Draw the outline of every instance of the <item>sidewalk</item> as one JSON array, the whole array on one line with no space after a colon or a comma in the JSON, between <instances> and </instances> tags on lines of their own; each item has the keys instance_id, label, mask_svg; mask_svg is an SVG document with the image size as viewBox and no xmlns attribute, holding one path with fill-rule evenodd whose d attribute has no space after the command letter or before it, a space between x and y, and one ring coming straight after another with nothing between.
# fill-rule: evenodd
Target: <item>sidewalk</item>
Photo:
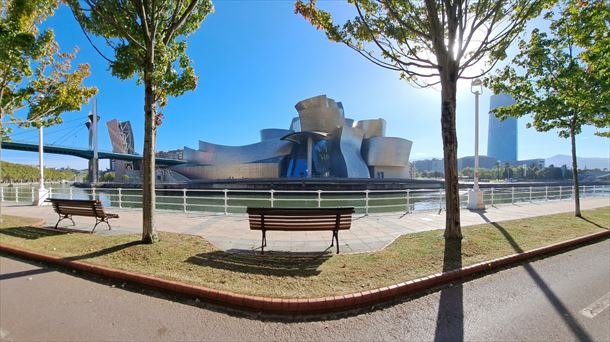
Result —
<instances>
[{"instance_id":1,"label":"sidewalk","mask_svg":"<svg viewBox=\"0 0 610 342\"><path fill-rule=\"evenodd\" d=\"M355 215L351 230L339 232L340 249L342 253L373 251L381 249L403 234L440 229L444 228L446 212L428 211L408 214L401 213L362 215ZM246 215L226 215L159 211L156 217L156 226L158 231L200 235L221 249L229 251L250 250L260 248L261 235L260 231L250 231ZM325 251L330 244L332 232L268 232L266 250L275 251L304 252ZM484 214L488 220L496 222L573 211L573 200L556 201L501 205L497 207L488 207ZM120 234L136 234L141 232L142 223L141 210L109 208L110 212L119 214L120 218L111 221L113 228L110 232L104 224L100 224L96 230L97 235ZM36 207L20 204L3 203L2 214L42 218L52 227L58 219L50 206ZM485 223L485 219L477 212L461 210L461 221L463 227ZM581 209L589 209L610 206L610 197L581 199ZM88 231L92 228L94 222L93 218L83 217L75 217L76 227L71 227ZM69 228L71 223L65 220L60 224Z\"/></svg>"}]
</instances>

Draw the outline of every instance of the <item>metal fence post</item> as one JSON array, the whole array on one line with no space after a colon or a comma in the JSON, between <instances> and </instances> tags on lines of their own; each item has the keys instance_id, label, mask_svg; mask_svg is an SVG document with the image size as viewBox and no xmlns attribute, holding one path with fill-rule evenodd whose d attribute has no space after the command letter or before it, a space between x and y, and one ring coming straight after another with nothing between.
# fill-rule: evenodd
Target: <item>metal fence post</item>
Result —
<instances>
[{"instance_id":1,"label":"metal fence post","mask_svg":"<svg viewBox=\"0 0 610 342\"><path fill-rule=\"evenodd\" d=\"M73 199L73 190L71 186L69 189L69 199Z\"/></svg>"},{"instance_id":2,"label":"metal fence post","mask_svg":"<svg viewBox=\"0 0 610 342\"><path fill-rule=\"evenodd\" d=\"M410 211L410 190L406 190L407 194L406 201L406 212L409 213Z\"/></svg>"},{"instance_id":3,"label":"metal fence post","mask_svg":"<svg viewBox=\"0 0 610 342\"><path fill-rule=\"evenodd\" d=\"M275 190L273 189L271 189L270 192L270 205L272 209L274 206L274 194Z\"/></svg>"},{"instance_id":4,"label":"metal fence post","mask_svg":"<svg viewBox=\"0 0 610 342\"><path fill-rule=\"evenodd\" d=\"M4 202L4 188L2 187L0 187L0 202Z\"/></svg>"},{"instance_id":5,"label":"metal fence post","mask_svg":"<svg viewBox=\"0 0 610 342\"><path fill-rule=\"evenodd\" d=\"M35 195L34 188L33 186L31 189L31 201L34 202Z\"/></svg>"},{"instance_id":6,"label":"metal fence post","mask_svg":"<svg viewBox=\"0 0 610 342\"><path fill-rule=\"evenodd\" d=\"M530 185L529 190L529 202L532 202L532 188Z\"/></svg>"},{"instance_id":7,"label":"metal fence post","mask_svg":"<svg viewBox=\"0 0 610 342\"><path fill-rule=\"evenodd\" d=\"M439 198L439 214L441 210L442 212L442 189L439 189L438 200Z\"/></svg>"},{"instance_id":8,"label":"metal fence post","mask_svg":"<svg viewBox=\"0 0 610 342\"><path fill-rule=\"evenodd\" d=\"M548 186L545 186L545 201L548 201Z\"/></svg>"},{"instance_id":9,"label":"metal fence post","mask_svg":"<svg viewBox=\"0 0 610 342\"><path fill-rule=\"evenodd\" d=\"M118 200L119 208L122 208L122 189L120 188L118 188Z\"/></svg>"},{"instance_id":10,"label":"metal fence post","mask_svg":"<svg viewBox=\"0 0 610 342\"><path fill-rule=\"evenodd\" d=\"M19 188L17 187L15 187L15 202L18 203L19 201Z\"/></svg>"},{"instance_id":11,"label":"metal fence post","mask_svg":"<svg viewBox=\"0 0 610 342\"><path fill-rule=\"evenodd\" d=\"M322 198L321 199L322 190L317 190L317 200L318 208L321 208L321 204Z\"/></svg>"},{"instance_id":12,"label":"metal fence post","mask_svg":"<svg viewBox=\"0 0 610 342\"><path fill-rule=\"evenodd\" d=\"M95 200L96 198L96 190L94 186L92 189L92 196L93 198L91 199Z\"/></svg>"},{"instance_id":13,"label":"metal fence post","mask_svg":"<svg viewBox=\"0 0 610 342\"><path fill-rule=\"evenodd\" d=\"M186 213L187 211L187 190L185 189L182 190L183 194L183 212Z\"/></svg>"},{"instance_id":14,"label":"metal fence post","mask_svg":"<svg viewBox=\"0 0 610 342\"><path fill-rule=\"evenodd\" d=\"M365 190L365 216L368 216L369 214L369 189Z\"/></svg>"},{"instance_id":15,"label":"metal fence post","mask_svg":"<svg viewBox=\"0 0 610 342\"><path fill-rule=\"evenodd\" d=\"M228 190L226 189L223 190L224 194L224 214L227 215L228 213Z\"/></svg>"},{"instance_id":16,"label":"metal fence post","mask_svg":"<svg viewBox=\"0 0 610 342\"><path fill-rule=\"evenodd\" d=\"M511 204L512 204L516 203L514 201L514 187L511 187Z\"/></svg>"},{"instance_id":17,"label":"metal fence post","mask_svg":"<svg viewBox=\"0 0 610 342\"><path fill-rule=\"evenodd\" d=\"M490 205L493 206L494 204L494 189L492 186L491 191L491 201Z\"/></svg>"},{"instance_id":18,"label":"metal fence post","mask_svg":"<svg viewBox=\"0 0 610 342\"><path fill-rule=\"evenodd\" d=\"M562 198L562 186L559 186L559 200L563 199Z\"/></svg>"}]
</instances>

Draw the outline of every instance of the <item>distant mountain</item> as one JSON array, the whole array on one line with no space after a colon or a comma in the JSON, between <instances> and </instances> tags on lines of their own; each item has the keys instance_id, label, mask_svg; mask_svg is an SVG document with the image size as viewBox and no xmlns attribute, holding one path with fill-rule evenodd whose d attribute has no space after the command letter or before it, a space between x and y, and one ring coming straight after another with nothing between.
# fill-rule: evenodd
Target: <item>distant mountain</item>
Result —
<instances>
[{"instance_id":1,"label":"distant mountain","mask_svg":"<svg viewBox=\"0 0 610 342\"><path fill-rule=\"evenodd\" d=\"M610 158L601 158L597 157L591 158L581 157L577 157L578 168L581 169L610 169ZM556 155L545 159L545 166L555 165L555 167L560 167L565 164L568 168L572 168L572 160L571 156L567 155Z\"/></svg>"}]
</instances>

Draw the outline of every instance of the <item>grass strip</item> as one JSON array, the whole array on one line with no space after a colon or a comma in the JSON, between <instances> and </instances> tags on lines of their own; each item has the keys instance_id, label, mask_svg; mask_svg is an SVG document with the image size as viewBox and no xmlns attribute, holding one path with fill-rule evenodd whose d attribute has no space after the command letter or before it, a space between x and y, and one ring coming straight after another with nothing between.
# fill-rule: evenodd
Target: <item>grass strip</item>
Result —
<instances>
[{"instance_id":1,"label":"grass strip","mask_svg":"<svg viewBox=\"0 0 610 342\"><path fill-rule=\"evenodd\" d=\"M373 289L464 266L540 247L597 232L610 229L610 207L583 211L583 218L577 218L568 213L479 225L463 228L464 239L457 247L445 245L441 230L404 235L383 250L371 253L337 255L329 254L306 255L298 254L238 254L226 253L215 248L203 238L197 236L160 232L161 241L153 245L139 244L140 235L100 236L88 234L59 232L30 227L37 219L6 216L0 226L0 243L42 253L187 283L244 294L288 298L317 297L344 294ZM446 252L446 247L459 253Z\"/></svg>"}]
</instances>

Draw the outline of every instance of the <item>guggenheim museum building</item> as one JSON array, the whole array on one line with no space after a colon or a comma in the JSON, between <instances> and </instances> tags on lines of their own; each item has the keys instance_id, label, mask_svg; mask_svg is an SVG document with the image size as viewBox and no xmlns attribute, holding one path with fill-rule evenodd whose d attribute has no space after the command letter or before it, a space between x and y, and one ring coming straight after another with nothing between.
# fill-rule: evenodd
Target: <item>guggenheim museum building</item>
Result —
<instances>
[{"instance_id":1,"label":"guggenheim museum building","mask_svg":"<svg viewBox=\"0 0 610 342\"><path fill-rule=\"evenodd\" d=\"M412 142L401 138L385 136L386 123L384 119L361 120L357 121L345 117L343 105L325 95L321 95L298 102L295 106L298 116L294 118L287 129L269 128L260 131L260 141L249 145L239 146L226 146L200 140L197 149L185 147L181 154L186 164L171 167L171 170L193 181L229 179L317 178L411 178L409 158Z\"/></svg>"}]
</instances>

